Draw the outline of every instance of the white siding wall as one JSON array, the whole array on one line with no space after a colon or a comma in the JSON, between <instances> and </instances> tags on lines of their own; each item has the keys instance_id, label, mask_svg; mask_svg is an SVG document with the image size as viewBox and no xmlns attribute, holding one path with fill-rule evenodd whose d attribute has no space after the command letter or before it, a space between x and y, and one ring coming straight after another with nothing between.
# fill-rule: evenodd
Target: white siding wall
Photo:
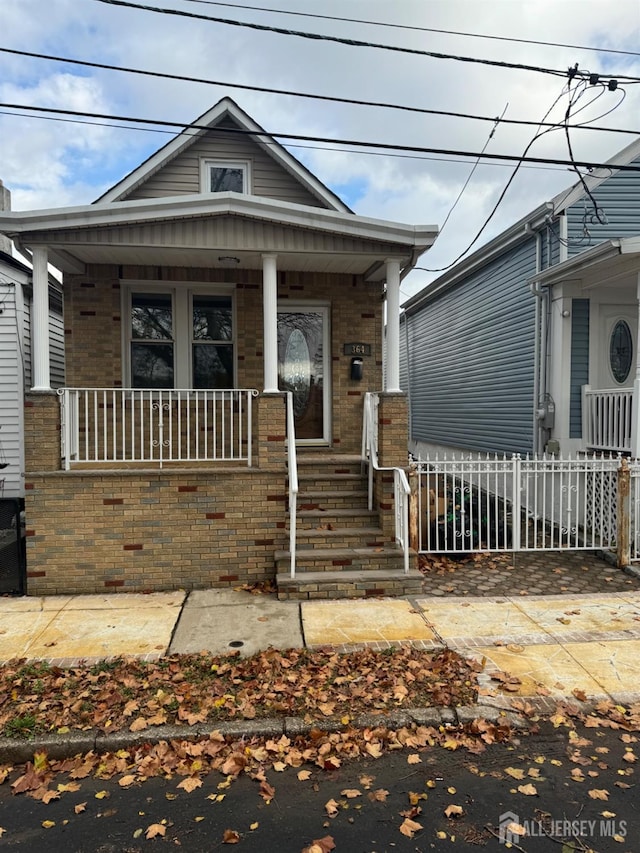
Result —
<instances>
[{"instance_id":1,"label":"white siding wall","mask_svg":"<svg viewBox=\"0 0 640 853\"><path fill-rule=\"evenodd\" d=\"M20 497L24 495L24 483L21 475L24 469L22 433L23 417L23 397L22 368L19 343L20 337L22 291L20 285L6 282L6 278L0 270L0 299L2 311L0 315L0 462L7 463L7 467L0 470L0 481L4 481L0 496L5 497Z\"/></svg>"},{"instance_id":2,"label":"white siding wall","mask_svg":"<svg viewBox=\"0 0 640 853\"><path fill-rule=\"evenodd\" d=\"M252 184L250 194L293 203L322 207L322 203L249 137L237 134L212 131L196 142L128 195L128 200L200 193L200 159L219 159L249 161L251 165ZM232 123L228 124L232 127L238 127Z\"/></svg>"}]
</instances>

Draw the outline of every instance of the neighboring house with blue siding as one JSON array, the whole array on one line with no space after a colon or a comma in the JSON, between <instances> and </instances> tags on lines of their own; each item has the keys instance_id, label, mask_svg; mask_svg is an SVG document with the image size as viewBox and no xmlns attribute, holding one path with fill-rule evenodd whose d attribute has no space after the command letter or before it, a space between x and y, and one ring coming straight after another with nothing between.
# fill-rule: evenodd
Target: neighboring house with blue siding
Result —
<instances>
[{"instance_id":1,"label":"neighboring house with blue siding","mask_svg":"<svg viewBox=\"0 0 640 853\"><path fill-rule=\"evenodd\" d=\"M640 165L640 139L611 159L607 168L597 169L582 181L543 204L434 281L404 304L401 328L401 379L410 401L410 451L423 456L436 450L502 453L619 451L640 455L640 360L637 353L640 307L640 171L621 170L619 166Z\"/></svg>"}]
</instances>

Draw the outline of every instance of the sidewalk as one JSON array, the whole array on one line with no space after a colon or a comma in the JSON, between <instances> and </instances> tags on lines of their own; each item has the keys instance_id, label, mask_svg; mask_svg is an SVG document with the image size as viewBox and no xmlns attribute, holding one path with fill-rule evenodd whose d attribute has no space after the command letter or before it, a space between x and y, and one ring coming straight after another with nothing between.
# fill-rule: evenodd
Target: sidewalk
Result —
<instances>
[{"instance_id":1,"label":"sidewalk","mask_svg":"<svg viewBox=\"0 0 640 853\"><path fill-rule=\"evenodd\" d=\"M124 655L154 659L166 654L207 651L217 655L236 651L247 656L265 648L333 647L338 651L350 651L365 646L382 649L407 643L429 650L445 646L484 662L481 677L483 701L509 705L509 697L531 699L552 709L559 699L579 694L591 699L609 698L623 705L640 699L640 591L544 596L449 597L435 596L407 599L385 599L302 602L279 602L272 596L232 590L82 596L0 598L0 662L14 658L43 659L60 666ZM502 672L513 676L508 695L499 689Z\"/></svg>"}]
</instances>

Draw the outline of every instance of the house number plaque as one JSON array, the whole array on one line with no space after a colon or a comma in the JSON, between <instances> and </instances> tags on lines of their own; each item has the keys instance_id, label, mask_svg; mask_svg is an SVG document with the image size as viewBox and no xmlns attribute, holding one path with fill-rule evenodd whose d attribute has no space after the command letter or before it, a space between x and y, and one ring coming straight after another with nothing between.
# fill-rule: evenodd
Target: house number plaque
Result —
<instances>
[{"instance_id":1,"label":"house number plaque","mask_svg":"<svg viewBox=\"0 0 640 853\"><path fill-rule=\"evenodd\" d=\"M371 345L366 343L344 343L344 354L351 356L371 356Z\"/></svg>"}]
</instances>

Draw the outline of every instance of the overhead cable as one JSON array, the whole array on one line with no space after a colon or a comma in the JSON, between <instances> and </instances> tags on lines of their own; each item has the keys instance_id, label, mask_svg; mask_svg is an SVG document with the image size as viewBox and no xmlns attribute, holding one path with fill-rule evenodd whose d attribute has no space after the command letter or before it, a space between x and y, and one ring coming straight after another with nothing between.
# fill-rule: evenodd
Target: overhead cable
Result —
<instances>
[{"instance_id":1,"label":"overhead cable","mask_svg":"<svg viewBox=\"0 0 640 853\"><path fill-rule=\"evenodd\" d=\"M349 23L415 32L423 32L516 43L548 47L558 47L575 50L582 50L630 56L640 56L639 52L608 48L557 42L551 42L538 40L451 30L390 22L374 21L367 19L352 18L315 13L289 10L225 2L218 2L218 0L183 0L186 2L233 8L251 11L268 12L274 14L280 14Z\"/></svg>"},{"instance_id":2,"label":"overhead cable","mask_svg":"<svg viewBox=\"0 0 640 853\"><path fill-rule=\"evenodd\" d=\"M44 60L158 78L224 87L264 93L359 106L381 108L419 114L440 116L495 123L496 117L442 110L438 110L384 102L364 101L359 99L325 95L227 82L208 78L197 78L188 76L83 60L4 47L0 47L0 53L4 53ZM578 125L574 127L602 132L613 132L635 136L640 135L640 130L612 128L588 127ZM526 126L540 126L540 122L525 120L500 118L501 123ZM545 126L555 127L555 123L549 123Z\"/></svg>"},{"instance_id":3,"label":"overhead cable","mask_svg":"<svg viewBox=\"0 0 640 853\"><path fill-rule=\"evenodd\" d=\"M249 130L216 126L202 125L195 123L185 125L174 121L124 116L117 116L101 113L1 102L0 108L49 113L56 115L79 116L116 121L124 121L136 124L153 125L178 128L183 131L191 129L236 135L252 136L257 138L294 140L332 144L348 145L358 149L374 148L389 151L424 153L463 157L557 165L572 167L577 165L589 169L604 168L635 172L640 172L640 165L600 163L590 160L566 160L554 158L530 157L523 158L518 155L498 154L396 144L288 133L272 132L264 130ZM549 130L559 127L554 124Z\"/></svg>"},{"instance_id":4,"label":"overhead cable","mask_svg":"<svg viewBox=\"0 0 640 853\"><path fill-rule=\"evenodd\" d=\"M219 23L226 25L291 36L318 41L326 41L353 47L361 47L384 50L439 59L445 59L511 69L528 71L562 77L567 77L567 70L559 70L530 65L429 51L413 48L382 44L335 36L308 32L274 26L205 15L179 10L134 3L127 0L95 0L95 2L145 11Z\"/></svg>"}]
</instances>

